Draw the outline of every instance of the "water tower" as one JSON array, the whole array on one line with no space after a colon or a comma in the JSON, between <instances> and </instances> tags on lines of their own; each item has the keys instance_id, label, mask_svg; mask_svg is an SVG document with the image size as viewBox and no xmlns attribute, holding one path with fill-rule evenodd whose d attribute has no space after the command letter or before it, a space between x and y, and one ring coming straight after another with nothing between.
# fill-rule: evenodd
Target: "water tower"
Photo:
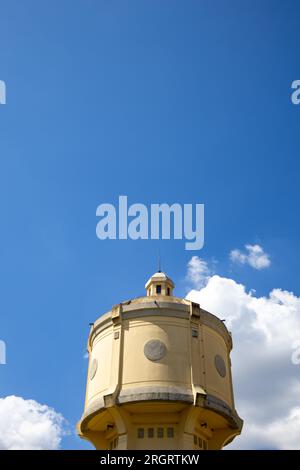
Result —
<instances>
[{"instance_id":1,"label":"water tower","mask_svg":"<svg viewBox=\"0 0 300 470\"><path fill-rule=\"evenodd\" d=\"M223 322L218 318L191 301L173 296L174 283L165 273L157 272L146 283L146 296L130 300L116 305L92 325L88 341L89 363L84 413L78 425L79 435L88 440L98 449L133 449L194 450L221 449L241 432L243 422L235 411L231 371L230 352L232 348L232 338Z\"/></svg>"}]
</instances>

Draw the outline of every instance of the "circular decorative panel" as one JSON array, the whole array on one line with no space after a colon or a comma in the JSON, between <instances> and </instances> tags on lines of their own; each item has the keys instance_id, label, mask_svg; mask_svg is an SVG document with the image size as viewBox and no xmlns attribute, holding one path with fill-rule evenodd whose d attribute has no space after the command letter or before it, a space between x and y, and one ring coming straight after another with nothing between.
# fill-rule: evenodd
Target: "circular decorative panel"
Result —
<instances>
[{"instance_id":1,"label":"circular decorative panel","mask_svg":"<svg viewBox=\"0 0 300 470\"><path fill-rule=\"evenodd\" d=\"M159 340L150 340L145 344L144 349L144 353L147 359L151 360L152 361L157 361L161 359L165 356L167 350L165 344Z\"/></svg>"},{"instance_id":2,"label":"circular decorative panel","mask_svg":"<svg viewBox=\"0 0 300 470\"><path fill-rule=\"evenodd\" d=\"M98 366L98 362L97 359L93 359L90 370L90 380L92 380L96 374Z\"/></svg>"},{"instance_id":3,"label":"circular decorative panel","mask_svg":"<svg viewBox=\"0 0 300 470\"><path fill-rule=\"evenodd\" d=\"M226 375L226 368L225 363L223 359L220 355L216 355L214 360L215 366L217 371L221 377L225 377Z\"/></svg>"}]
</instances>

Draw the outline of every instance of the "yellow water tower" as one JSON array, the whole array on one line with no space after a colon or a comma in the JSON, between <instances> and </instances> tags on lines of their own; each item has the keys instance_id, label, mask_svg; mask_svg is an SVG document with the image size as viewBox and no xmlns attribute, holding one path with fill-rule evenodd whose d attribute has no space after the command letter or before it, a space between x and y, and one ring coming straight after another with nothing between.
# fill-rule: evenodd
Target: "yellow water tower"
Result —
<instances>
[{"instance_id":1,"label":"yellow water tower","mask_svg":"<svg viewBox=\"0 0 300 470\"><path fill-rule=\"evenodd\" d=\"M147 296L132 299L114 306L111 311L103 315L92 325L88 341L89 363L84 413L78 425L79 435L88 440L98 449L129 449L196 450L221 449L241 432L243 422L235 410L232 384L230 354L233 339L224 324L219 318L202 309L199 304L173 296L174 283L164 272L156 272L145 285Z\"/></svg>"}]
</instances>

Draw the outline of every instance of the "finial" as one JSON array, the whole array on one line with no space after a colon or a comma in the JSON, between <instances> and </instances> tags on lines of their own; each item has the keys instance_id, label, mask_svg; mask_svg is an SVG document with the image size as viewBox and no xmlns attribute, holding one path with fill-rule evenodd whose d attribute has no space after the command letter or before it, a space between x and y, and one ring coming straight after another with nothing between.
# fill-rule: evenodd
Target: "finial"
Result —
<instances>
[{"instance_id":1,"label":"finial","mask_svg":"<svg viewBox=\"0 0 300 470\"><path fill-rule=\"evenodd\" d=\"M161 272L161 262L160 251L158 254L158 272Z\"/></svg>"}]
</instances>

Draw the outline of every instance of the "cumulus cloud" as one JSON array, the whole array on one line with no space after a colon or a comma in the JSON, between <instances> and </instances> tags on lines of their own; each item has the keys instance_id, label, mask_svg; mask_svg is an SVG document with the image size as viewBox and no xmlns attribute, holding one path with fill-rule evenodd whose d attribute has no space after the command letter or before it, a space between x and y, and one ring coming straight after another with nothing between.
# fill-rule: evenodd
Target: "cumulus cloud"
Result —
<instances>
[{"instance_id":1,"label":"cumulus cloud","mask_svg":"<svg viewBox=\"0 0 300 470\"><path fill-rule=\"evenodd\" d=\"M187 281L193 285L198 288L203 287L207 282L212 273L210 268L208 267L208 263L202 259L197 256L193 256L188 263L188 268L186 277Z\"/></svg>"},{"instance_id":2,"label":"cumulus cloud","mask_svg":"<svg viewBox=\"0 0 300 470\"><path fill-rule=\"evenodd\" d=\"M246 251L243 252L238 249L235 249L230 252L230 258L232 262L243 264L247 264L253 268L260 270L266 268L270 266L271 262L270 258L268 254L264 252L263 248L259 245L254 245L246 244L245 247Z\"/></svg>"},{"instance_id":3,"label":"cumulus cloud","mask_svg":"<svg viewBox=\"0 0 300 470\"><path fill-rule=\"evenodd\" d=\"M64 429L65 423L64 417L53 409L32 400L26 400L21 397L13 396L8 396L4 398L0 398L0 450L54 450L59 448L62 437L65 433Z\"/></svg>"},{"instance_id":4,"label":"cumulus cloud","mask_svg":"<svg viewBox=\"0 0 300 470\"><path fill-rule=\"evenodd\" d=\"M213 274L208 280L205 286L189 291L187 298L199 303L205 309L226 320L226 325L232 333L234 346L232 356L233 374L237 411L244 420L244 427L242 433L228 448L245 449L300 449L300 368L299 361L292 360L295 345L299 345L300 335L300 298L291 292L280 289L273 289L267 296L257 297L253 291L247 291L244 285L238 283L234 280Z\"/></svg>"}]
</instances>

